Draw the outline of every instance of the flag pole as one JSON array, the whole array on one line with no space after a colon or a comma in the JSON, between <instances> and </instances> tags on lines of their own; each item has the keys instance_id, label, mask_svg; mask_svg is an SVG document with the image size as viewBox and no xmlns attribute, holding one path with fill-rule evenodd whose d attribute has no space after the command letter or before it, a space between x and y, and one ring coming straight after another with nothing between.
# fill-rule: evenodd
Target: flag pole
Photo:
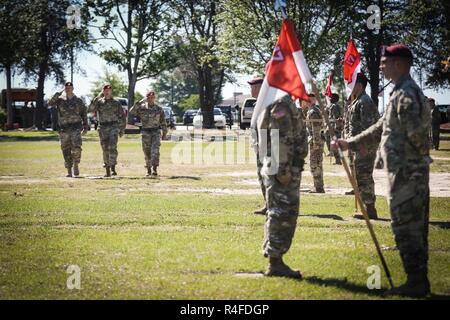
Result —
<instances>
[{"instance_id":1,"label":"flag pole","mask_svg":"<svg viewBox=\"0 0 450 320\"><path fill-rule=\"evenodd\" d=\"M392 288L394 287L391 275L386 262L383 255L371 223L369 218L365 207L362 201L357 184L355 179L352 175L349 168L344 155L341 149L337 143L339 155L341 159L343 165L349 179L353 187L356 199L357 199L362 213L372 239L374 243L379 257L381 261L382 265L391 287Z\"/></svg>"}]
</instances>

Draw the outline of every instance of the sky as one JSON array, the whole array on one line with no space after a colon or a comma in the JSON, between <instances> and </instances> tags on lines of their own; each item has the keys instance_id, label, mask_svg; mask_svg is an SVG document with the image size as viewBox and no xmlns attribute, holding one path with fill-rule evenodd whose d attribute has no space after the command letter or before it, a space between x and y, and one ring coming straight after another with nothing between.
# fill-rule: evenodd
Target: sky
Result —
<instances>
[{"instance_id":1,"label":"sky","mask_svg":"<svg viewBox=\"0 0 450 320\"><path fill-rule=\"evenodd\" d=\"M103 74L105 69L107 69L121 75L124 81L127 81L126 73L120 73L116 67L107 65L100 57L93 53L84 52L79 55L77 62L80 67L84 70L86 74L74 73L74 91L76 95L81 96L88 95L93 86L92 82L96 80L99 76ZM239 74L235 76L238 82L234 84L230 83L225 84L222 95L224 99L233 97L233 92L241 92L244 94L250 94L250 89L247 81L252 78L252 75L247 75ZM424 94L435 99L437 104L450 104L450 90L435 90L425 89ZM45 85L45 97L51 97L56 91L60 91L64 88L53 80L49 78ZM25 87L32 88L36 86L37 82L31 82L26 86L23 81L23 76L17 75L13 77L13 87ZM146 79L137 83L136 90L144 95L147 89L151 87L151 81ZM4 73L0 73L0 90L6 88L6 78ZM386 104L388 99L389 93L392 89L394 85L390 85L385 90L384 94ZM66 68L67 79L70 80L70 68ZM417 74L413 72L413 76L419 85ZM381 98L379 107L380 111L383 109L382 102Z\"/></svg>"}]
</instances>

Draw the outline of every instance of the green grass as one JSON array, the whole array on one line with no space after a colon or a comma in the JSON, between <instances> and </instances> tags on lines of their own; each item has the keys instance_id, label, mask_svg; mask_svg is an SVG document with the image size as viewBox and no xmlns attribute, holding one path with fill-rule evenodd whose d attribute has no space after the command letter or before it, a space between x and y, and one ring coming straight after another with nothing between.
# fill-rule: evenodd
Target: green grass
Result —
<instances>
[{"instance_id":1,"label":"green grass","mask_svg":"<svg viewBox=\"0 0 450 320\"><path fill-rule=\"evenodd\" d=\"M128 136L120 141L118 171L122 178L102 179L101 152L97 134L91 131L83 142L82 179L66 179L57 136L51 133L0 133L0 299L296 299L381 299L381 290L367 290L367 267L380 264L364 222L353 219L353 198L339 195L301 195L301 213L292 246L285 260L294 267L301 269L305 279L301 282L287 279L235 276L240 273L264 272L267 261L261 254L264 218L251 213L263 203L255 184L241 183L255 178L247 173L256 171L253 163L228 165L175 165L169 161L174 142L162 143L160 179L145 179L144 161L139 136ZM430 275L433 292L439 295L450 295L450 215L449 198L431 198ZM397 250L388 250L384 252L395 283L400 284L405 277ZM374 225L380 243L384 246L394 247L394 241L388 221L376 221ZM81 290L68 290L66 286L68 265L78 265L81 269ZM349 187L346 178L332 176L324 178L327 185ZM378 196L377 207L382 217L388 219L386 200ZM326 163L325 170L338 172L343 169ZM382 288L388 288L387 278L382 276ZM212 189L225 189L233 192L215 193ZM310 177L304 177L303 183L311 184Z\"/></svg>"}]
</instances>

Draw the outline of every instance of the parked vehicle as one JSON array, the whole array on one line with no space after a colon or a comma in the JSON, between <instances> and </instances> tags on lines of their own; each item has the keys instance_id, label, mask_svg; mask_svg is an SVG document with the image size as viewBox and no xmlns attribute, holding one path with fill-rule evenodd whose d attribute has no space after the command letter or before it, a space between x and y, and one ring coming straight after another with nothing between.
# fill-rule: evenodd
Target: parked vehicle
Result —
<instances>
[{"instance_id":1,"label":"parked vehicle","mask_svg":"<svg viewBox=\"0 0 450 320\"><path fill-rule=\"evenodd\" d=\"M256 103L256 99L254 98L247 98L244 102L241 108L240 113L240 128L243 130L250 127L251 120L254 109Z\"/></svg>"},{"instance_id":2,"label":"parked vehicle","mask_svg":"<svg viewBox=\"0 0 450 320\"><path fill-rule=\"evenodd\" d=\"M186 111L183 116L183 125L192 125L193 123L193 119L195 115L197 112L197 110L191 109Z\"/></svg>"},{"instance_id":3,"label":"parked vehicle","mask_svg":"<svg viewBox=\"0 0 450 320\"><path fill-rule=\"evenodd\" d=\"M231 130L233 123L234 125L234 118L231 105L217 105L216 108L219 108L226 118L226 123L230 128Z\"/></svg>"},{"instance_id":4,"label":"parked vehicle","mask_svg":"<svg viewBox=\"0 0 450 320\"><path fill-rule=\"evenodd\" d=\"M219 108L214 108L214 123L216 128L220 129L224 129L226 125L226 117L224 116ZM201 110L199 109L197 113L194 117L193 120L193 124L195 128L202 128L203 124L203 118Z\"/></svg>"}]
</instances>

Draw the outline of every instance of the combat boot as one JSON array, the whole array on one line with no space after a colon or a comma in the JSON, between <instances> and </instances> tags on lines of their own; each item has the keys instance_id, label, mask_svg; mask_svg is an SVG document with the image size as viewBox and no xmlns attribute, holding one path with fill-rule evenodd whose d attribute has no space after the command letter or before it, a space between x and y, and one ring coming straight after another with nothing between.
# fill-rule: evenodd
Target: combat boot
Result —
<instances>
[{"instance_id":1,"label":"combat boot","mask_svg":"<svg viewBox=\"0 0 450 320\"><path fill-rule=\"evenodd\" d=\"M106 173L104 177L111 177L111 171L109 166L105 166Z\"/></svg>"},{"instance_id":2,"label":"combat boot","mask_svg":"<svg viewBox=\"0 0 450 320\"><path fill-rule=\"evenodd\" d=\"M254 214L261 215L266 215L267 211L267 207L265 206L262 208L258 209L254 211Z\"/></svg>"},{"instance_id":3,"label":"combat boot","mask_svg":"<svg viewBox=\"0 0 450 320\"><path fill-rule=\"evenodd\" d=\"M67 173L66 177L72 177L72 167L68 167L70 168L67 168Z\"/></svg>"},{"instance_id":4,"label":"combat boot","mask_svg":"<svg viewBox=\"0 0 450 320\"><path fill-rule=\"evenodd\" d=\"M150 166L148 167L147 168L147 175L145 176L150 177L152 175L152 171Z\"/></svg>"},{"instance_id":5,"label":"combat boot","mask_svg":"<svg viewBox=\"0 0 450 320\"><path fill-rule=\"evenodd\" d=\"M157 170L157 166L153 166L152 170L153 168L152 176L157 176L158 175Z\"/></svg>"},{"instance_id":6,"label":"combat boot","mask_svg":"<svg viewBox=\"0 0 450 320\"><path fill-rule=\"evenodd\" d=\"M325 191L323 187L318 187L320 188L314 188L314 189L309 192L311 193L325 193Z\"/></svg>"},{"instance_id":7,"label":"combat boot","mask_svg":"<svg viewBox=\"0 0 450 320\"><path fill-rule=\"evenodd\" d=\"M74 164L73 171L73 175L76 177L78 177L80 173L79 171L79 167L78 164Z\"/></svg>"},{"instance_id":8,"label":"combat boot","mask_svg":"<svg viewBox=\"0 0 450 320\"><path fill-rule=\"evenodd\" d=\"M278 258L270 257L269 260L269 264L267 270L264 274L264 275L269 277L273 276L278 277L285 277L297 279L301 280L302 278L300 271L294 270L293 270L282 261L282 258Z\"/></svg>"},{"instance_id":9,"label":"combat boot","mask_svg":"<svg viewBox=\"0 0 450 320\"><path fill-rule=\"evenodd\" d=\"M111 166L111 175L113 176L117 176L117 173L115 169L115 165Z\"/></svg>"},{"instance_id":10,"label":"combat boot","mask_svg":"<svg viewBox=\"0 0 450 320\"><path fill-rule=\"evenodd\" d=\"M336 158L335 161L335 165L342 165L342 163L340 159L341 158Z\"/></svg>"},{"instance_id":11,"label":"combat boot","mask_svg":"<svg viewBox=\"0 0 450 320\"><path fill-rule=\"evenodd\" d=\"M414 274L409 275L406 283L392 289L388 290L384 293L385 296L396 295L417 298L421 298L425 297L430 294L430 284L427 275Z\"/></svg>"},{"instance_id":12,"label":"combat boot","mask_svg":"<svg viewBox=\"0 0 450 320\"><path fill-rule=\"evenodd\" d=\"M350 191L345 192L345 195L354 195L354 190L350 190Z\"/></svg>"}]
</instances>

